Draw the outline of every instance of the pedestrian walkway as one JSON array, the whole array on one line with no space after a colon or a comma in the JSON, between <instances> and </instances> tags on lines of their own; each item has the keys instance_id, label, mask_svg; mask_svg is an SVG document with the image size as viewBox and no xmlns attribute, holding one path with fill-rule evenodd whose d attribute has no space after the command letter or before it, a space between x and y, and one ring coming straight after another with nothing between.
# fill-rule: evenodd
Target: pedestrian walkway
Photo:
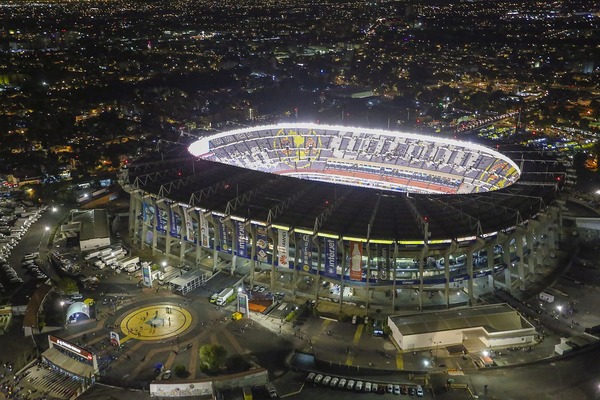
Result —
<instances>
[{"instance_id":1,"label":"pedestrian walkway","mask_svg":"<svg viewBox=\"0 0 600 400\"><path fill-rule=\"evenodd\" d=\"M193 320L192 314L188 310L178 306L174 306L168 303L159 303L144 307L135 309L124 316L120 324L120 329L126 335L121 341L122 343L132 338L144 341L156 341L178 336L186 332L192 324Z\"/></svg>"}]
</instances>

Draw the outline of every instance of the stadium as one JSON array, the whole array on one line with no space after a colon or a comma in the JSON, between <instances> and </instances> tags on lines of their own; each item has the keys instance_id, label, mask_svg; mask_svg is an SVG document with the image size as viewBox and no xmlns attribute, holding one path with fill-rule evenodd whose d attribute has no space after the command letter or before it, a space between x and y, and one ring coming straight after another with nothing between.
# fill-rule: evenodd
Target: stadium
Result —
<instances>
[{"instance_id":1,"label":"stadium","mask_svg":"<svg viewBox=\"0 0 600 400\"><path fill-rule=\"evenodd\" d=\"M163 254L170 263L195 265L213 273L223 269L242 276L251 284L264 283L271 292L284 292L296 300L330 301L339 305L340 311L350 306L395 310L403 304L402 291L408 292L419 309L427 308L428 299L439 293L445 307L475 303L482 288L504 287L508 290L523 290L557 245L561 210L556 204L562 190L571 183L565 164L552 156L517 146L503 145L501 152L480 144L418 134L351 127L296 123L248 128L206 136L191 144L186 154L136 162L124 169L120 181L130 196L129 234L135 243L152 248L153 254Z\"/></svg>"}]
</instances>

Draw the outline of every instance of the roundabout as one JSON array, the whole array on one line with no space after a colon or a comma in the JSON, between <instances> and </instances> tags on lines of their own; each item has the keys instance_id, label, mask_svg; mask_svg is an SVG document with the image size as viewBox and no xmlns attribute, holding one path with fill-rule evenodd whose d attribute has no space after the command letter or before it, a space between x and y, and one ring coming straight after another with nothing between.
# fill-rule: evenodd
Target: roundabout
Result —
<instances>
[{"instance_id":1,"label":"roundabout","mask_svg":"<svg viewBox=\"0 0 600 400\"><path fill-rule=\"evenodd\" d=\"M124 342L130 339L135 339L143 341L156 341L178 336L186 332L192 326L193 317L189 311L179 306L175 306L168 303L158 303L151 305L135 309L124 316L119 325L125 337L120 342Z\"/></svg>"}]
</instances>

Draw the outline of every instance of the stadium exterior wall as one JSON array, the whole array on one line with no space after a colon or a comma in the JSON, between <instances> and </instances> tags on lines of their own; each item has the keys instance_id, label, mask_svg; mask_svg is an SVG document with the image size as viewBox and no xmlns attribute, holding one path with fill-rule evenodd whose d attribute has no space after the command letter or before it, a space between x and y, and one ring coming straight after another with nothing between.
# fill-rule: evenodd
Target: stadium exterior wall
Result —
<instances>
[{"instance_id":1,"label":"stadium exterior wall","mask_svg":"<svg viewBox=\"0 0 600 400\"><path fill-rule=\"evenodd\" d=\"M385 291L392 294L385 305L396 309L396 294L398 289L416 289L420 310L427 288L435 288L444 293L446 306L450 308L450 288L461 285L469 295L468 304L473 305L477 300L473 286L475 279L490 287L501 287L511 291L526 288L528 276L535 273L545 258L555 250L558 240L556 227L560 226L560 209L552 206L532 219L492 236L482 237L473 232L473 236L463 241L449 240L431 244L426 241L416 242L378 242L304 231L283 226L266 226L234 216L208 211L139 190L130 190L129 233L134 242L143 247L150 247L155 254L162 253L182 264L189 263L201 266L210 255L212 259L212 271L227 267L233 273L238 269L249 268L248 278L251 284L259 273L270 270L270 289L273 293L281 288L291 291L294 298L305 295L318 301L324 297L318 290L325 281L338 286L338 293L345 293L344 288L351 287L355 289L355 297L339 301L339 294L330 291L329 300L338 302L341 311L344 303L363 304L368 308L376 306L372 291ZM302 279L316 280L316 289L301 293L296 287ZM290 275L287 283L282 284L275 276Z\"/></svg>"}]
</instances>

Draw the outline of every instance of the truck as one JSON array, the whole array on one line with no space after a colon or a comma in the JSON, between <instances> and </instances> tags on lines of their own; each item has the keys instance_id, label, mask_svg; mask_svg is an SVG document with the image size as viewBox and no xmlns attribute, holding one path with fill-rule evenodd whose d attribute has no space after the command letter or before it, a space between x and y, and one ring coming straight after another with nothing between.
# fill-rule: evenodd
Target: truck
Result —
<instances>
[{"instance_id":1,"label":"truck","mask_svg":"<svg viewBox=\"0 0 600 400\"><path fill-rule=\"evenodd\" d=\"M554 296L548 293L544 292L540 292L539 295L539 299L546 302L551 303L554 301Z\"/></svg>"},{"instance_id":2,"label":"truck","mask_svg":"<svg viewBox=\"0 0 600 400\"><path fill-rule=\"evenodd\" d=\"M138 256L134 256L136 257L131 257L123 259L124 260L119 261L119 266L122 268L126 268L131 264L136 264L140 262L140 260Z\"/></svg>"},{"instance_id":3,"label":"truck","mask_svg":"<svg viewBox=\"0 0 600 400\"><path fill-rule=\"evenodd\" d=\"M101 252L101 250L95 250L87 254L84 258L86 260L93 259L91 258L99 257Z\"/></svg>"},{"instance_id":4,"label":"truck","mask_svg":"<svg viewBox=\"0 0 600 400\"><path fill-rule=\"evenodd\" d=\"M234 292L233 288L224 288L219 294L216 300L216 305L221 306L226 304L228 299L232 296Z\"/></svg>"},{"instance_id":5,"label":"truck","mask_svg":"<svg viewBox=\"0 0 600 400\"><path fill-rule=\"evenodd\" d=\"M159 278L159 285L164 285L170 281L172 279L180 275L180 272L176 269L172 267L169 266L165 268L165 272L163 273L162 277Z\"/></svg>"},{"instance_id":6,"label":"truck","mask_svg":"<svg viewBox=\"0 0 600 400\"><path fill-rule=\"evenodd\" d=\"M112 253L112 249L111 248L108 248L101 250L99 256L102 257L110 255Z\"/></svg>"},{"instance_id":7,"label":"truck","mask_svg":"<svg viewBox=\"0 0 600 400\"><path fill-rule=\"evenodd\" d=\"M134 272L140 269L142 267L137 263L129 263L129 264L122 268L127 272Z\"/></svg>"}]
</instances>

